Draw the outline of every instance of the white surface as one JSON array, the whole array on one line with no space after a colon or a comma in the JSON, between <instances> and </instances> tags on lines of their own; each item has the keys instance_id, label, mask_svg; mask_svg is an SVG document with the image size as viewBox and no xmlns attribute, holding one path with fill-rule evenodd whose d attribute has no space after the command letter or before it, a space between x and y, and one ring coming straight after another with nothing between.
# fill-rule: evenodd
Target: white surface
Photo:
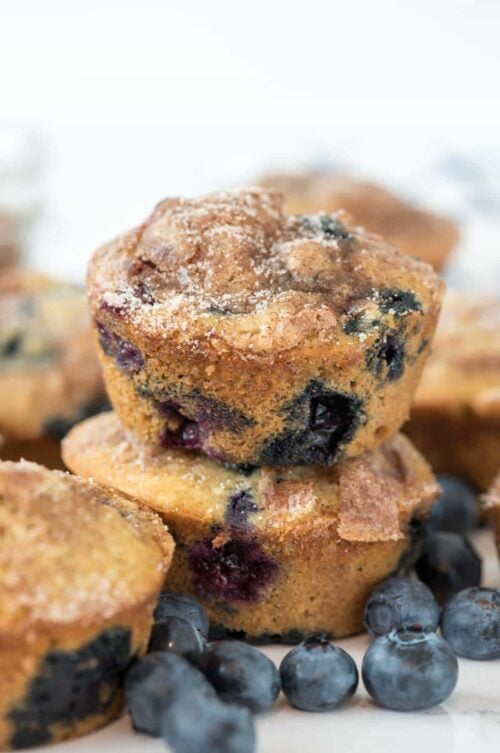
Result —
<instances>
[{"instance_id":1,"label":"white surface","mask_svg":"<svg viewBox=\"0 0 500 753\"><path fill-rule=\"evenodd\" d=\"M281 699L275 710L257 719L258 753L498 753L500 742L500 660L492 662L474 662L461 659L457 689L451 698L442 706L427 712L411 713L392 712L377 708L370 700L361 683L352 703L345 708L325 714L310 714L293 710ZM129 720L125 718L105 729L77 741L44 748L45 753L158 753L167 749L164 743L133 732ZM484 584L491 586L500 586L500 573L491 535L484 531L475 537L475 544L485 559ZM370 642L366 635L337 642L351 654L360 668L363 654ZM286 647L270 647L264 651L278 664L287 651Z\"/></svg>"}]
</instances>

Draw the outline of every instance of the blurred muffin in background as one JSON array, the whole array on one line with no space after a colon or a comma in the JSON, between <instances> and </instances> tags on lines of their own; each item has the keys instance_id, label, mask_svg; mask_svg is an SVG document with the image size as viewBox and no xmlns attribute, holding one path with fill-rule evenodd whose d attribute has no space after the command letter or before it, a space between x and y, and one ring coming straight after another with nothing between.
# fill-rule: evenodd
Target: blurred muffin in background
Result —
<instances>
[{"instance_id":1,"label":"blurred muffin in background","mask_svg":"<svg viewBox=\"0 0 500 753\"><path fill-rule=\"evenodd\" d=\"M260 185L277 190L285 195L288 212L309 214L321 211L332 212L343 209L349 213L354 223L362 226L368 231L379 235L409 255L415 256L431 264L438 270L442 268L459 238L457 226L450 220L410 204L381 186L366 182L346 174L326 172L296 172L269 174L256 181Z\"/></svg>"},{"instance_id":2,"label":"blurred muffin in background","mask_svg":"<svg viewBox=\"0 0 500 753\"><path fill-rule=\"evenodd\" d=\"M62 467L59 446L60 440L74 423L103 409L105 393L100 370L94 349L83 291L80 287L50 279L32 271L8 269L0 273L0 433L2 440L0 455L1 459L16 459L20 457L41 462L51 467Z\"/></svg>"},{"instance_id":3,"label":"blurred muffin in background","mask_svg":"<svg viewBox=\"0 0 500 753\"><path fill-rule=\"evenodd\" d=\"M431 355L425 367L422 379L415 398L410 420L404 430L429 461L437 473L448 473L464 477L483 491L488 488L500 466L500 298L450 292L446 296Z\"/></svg>"},{"instance_id":4,"label":"blurred muffin in background","mask_svg":"<svg viewBox=\"0 0 500 753\"><path fill-rule=\"evenodd\" d=\"M20 256L20 247L16 224L13 218L6 212L0 210L0 270L18 263Z\"/></svg>"}]
</instances>

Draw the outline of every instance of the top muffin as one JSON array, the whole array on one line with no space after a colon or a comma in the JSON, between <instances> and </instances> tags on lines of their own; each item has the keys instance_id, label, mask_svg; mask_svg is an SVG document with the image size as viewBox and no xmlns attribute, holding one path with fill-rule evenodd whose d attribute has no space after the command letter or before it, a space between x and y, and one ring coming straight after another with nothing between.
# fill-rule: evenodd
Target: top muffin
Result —
<instances>
[{"instance_id":1,"label":"top muffin","mask_svg":"<svg viewBox=\"0 0 500 753\"><path fill-rule=\"evenodd\" d=\"M405 252L430 263L438 270L443 267L449 254L458 241L459 235L456 225L449 219L412 205L381 186L344 174L331 171L274 174L264 177L260 182L266 187L281 191L286 197L288 210L292 212L308 212L346 210L352 217L354 222L364 226L368 231L379 234Z\"/></svg>"},{"instance_id":2,"label":"top muffin","mask_svg":"<svg viewBox=\"0 0 500 753\"><path fill-rule=\"evenodd\" d=\"M442 285L430 267L399 253L396 249L354 227L342 215L285 215L280 194L253 189L207 195L195 200L167 199L159 204L149 219L141 226L98 250L91 261L88 280L89 298L110 397L124 424L152 443L198 449L221 461L258 465L329 464L343 455L354 455L381 443L403 423L434 331L439 310Z\"/></svg>"}]
</instances>

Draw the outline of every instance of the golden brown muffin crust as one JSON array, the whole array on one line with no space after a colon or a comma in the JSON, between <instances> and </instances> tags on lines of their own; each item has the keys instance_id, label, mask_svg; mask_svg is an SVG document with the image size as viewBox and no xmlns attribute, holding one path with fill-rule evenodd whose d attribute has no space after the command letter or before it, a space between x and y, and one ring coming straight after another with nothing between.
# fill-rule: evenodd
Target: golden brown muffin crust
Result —
<instances>
[{"instance_id":1,"label":"golden brown muffin crust","mask_svg":"<svg viewBox=\"0 0 500 753\"><path fill-rule=\"evenodd\" d=\"M0 466L0 643L12 640L14 635L33 634L66 624L78 622L83 628L109 619L115 614L151 598L151 594L160 589L173 552L173 543L160 519L144 508L118 495L111 494L95 484L30 463L2 462Z\"/></svg>"},{"instance_id":2,"label":"golden brown muffin crust","mask_svg":"<svg viewBox=\"0 0 500 753\"><path fill-rule=\"evenodd\" d=\"M430 268L401 254L375 237L367 235L347 223L342 217L321 215L305 218L285 215L280 194L255 189L210 195L199 199L169 199L161 202L143 227L98 250L91 265L89 275L89 296L93 315L109 312L118 316L125 335L128 320L143 331L145 337L169 335L180 342L194 341L198 338L234 348L252 357L272 355L273 351L288 350L307 337L323 339L331 336L352 304L376 299L380 288L411 290L437 301L440 287ZM220 316L224 311L232 315L227 322Z\"/></svg>"}]
</instances>

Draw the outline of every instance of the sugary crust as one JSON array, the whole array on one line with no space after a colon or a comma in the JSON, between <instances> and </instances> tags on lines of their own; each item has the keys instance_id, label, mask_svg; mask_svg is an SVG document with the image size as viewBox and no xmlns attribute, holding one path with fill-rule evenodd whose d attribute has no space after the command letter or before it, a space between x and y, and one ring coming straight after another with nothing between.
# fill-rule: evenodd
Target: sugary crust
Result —
<instances>
[{"instance_id":1,"label":"sugary crust","mask_svg":"<svg viewBox=\"0 0 500 753\"><path fill-rule=\"evenodd\" d=\"M500 465L500 302L498 298L458 293L448 293L445 298L442 315L436 334L433 351L424 370L411 411L411 420L404 430L427 457L437 472L455 473L467 477L484 491L489 487Z\"/></svg>"},{"instance_id":2,"label":"sugary crust","mask_svg":"<svg viewBox=\"0 0 500 753\"><path fill-rule=\"evenodd\" d=\"M59 740L83 734L97 728L118 715L123 706L120 678L127 664L135 657L145 653L151 628L153 611L173 554L173 541L159 517L131 500L84 480L30 463L2 462L0 466L0 674L0 748ZM116 634L120 636L118 654L110 653L103 658L102 649L89 654L90 647L106 639L111 653ZM93 691L99 696L90 700L80 696ZM81 672L79 681L72 672Z\"/></svg>"},{"instance_id":3,"label":"sugary crust","mask_svg":"<svg viewBox=\"0 0 500 753\"><path fill-rule=\"evenodd\" d=\"M253 190L212 195L199 200L169 200L162 202L145 225L97 251L90 265L88 280L90 308L96 324L100 353L110 397L123 422L149 442L157 442L166 422L154 407L168 399L180 405L181 414L193 419L192 397L203 396L243 419L238 429L218 426L209 430L208 450L213 456L235 463L263 463L262 446L286 427L282 413L286 405L315 382L364 402L357 433L345 451L350 456L377 445L404 422L439 312L442 285L429 267L398 253L395 249L332 216L321 215L305 218L284 215L278 195ZM386 348L385 338L392 338L404 352L404 364L394 379L378 373L377 348ZM128 369L116 364L115 342L136 353L136 361ZM409 306L397 308L391 301L402 298ZM366 366L373 353L377 366Z\"/></svg>"},{"instance_id":4,"label":"sugary crust","mask_svg":"<svg viewBox=\"0 0 500 753\"><path fill-rule=\"evenodd\" d=\"M36 439L45 435L45 423L55 417L70 419L78 416L80 410L93 403L104 400L104 389L100 367L96 356L83 295L77 287L55 281L29 271L12 269L3 273L0 280L0 433L10 440Z\"/></svg>"},{"instance_id":5,"label":"sugary crust","mask_svg":"<svg viewBox=\"0 0 500 753\"><path fill-rule=\"evenodd\" d=\"M277 190L285 195L288 209L292 213L312 213L320 211L333 212L343 209L351 215L354 222L377 234L407 253L420 258L439 269L443 267L449 254L460 239L457 226L448 219L412 205L382 187L341 173L318 172L314 173L290 173L270 175L259 181L260 185Z\"/></svg>"},{"instance_id":6,"label":"sugary crust","mask_svg":"<svg viewBox=\"0 0 500 753\"><path fill-rule=\"evenodd\" d=\"M200 596L189 565L190 550L208 540L213 549L248 540L256 542L278 567L277 575L262 599L244 609L205 595L205 603L214 622L255 637L264 633L284 633L291 629L310 630L320 628L339 636L360 630L362 605L372 586L395 569L409 547L409 521L424 516L439 491L428 465L401 435L377 450L331 468L301 467L284 469L262 468L247 474L226 468L205 458L179 450L162 450L140 444L122 428L114 414L102 414L75 427L62 444L65 463L76 472L141 499L167 521L178 544L167 583ZM252 504L248 526L232 523L227 505L243 496Z\"/></svg>"},{"instance_id":7,"label":"sugary crust","mask_svg":"<svg viewBox=\"0 0 500 753\"><path fill-rule=\"evenodd\" d=\"M93 483L28 462L15 463L7 461L0 463L0 515L2 534L0 556L0 645L11 645L16 638L27 642L38 633L64 631L68 625L95 625L148 600L160 589L172 555L173 543L160 519L148 510Z\"/></svg>"}]
</instances>

